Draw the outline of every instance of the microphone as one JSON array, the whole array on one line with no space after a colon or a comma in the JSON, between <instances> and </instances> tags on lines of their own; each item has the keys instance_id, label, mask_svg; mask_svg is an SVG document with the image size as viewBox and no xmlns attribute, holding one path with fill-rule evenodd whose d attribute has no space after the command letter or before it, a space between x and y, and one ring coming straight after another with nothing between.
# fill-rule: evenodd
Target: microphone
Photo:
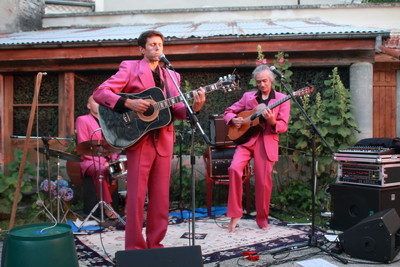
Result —
<instances>
[{"instance_id":1,"label":"microphone","mask_svg":"<svg viewBox=\"0 0 400 267\"><path fill-rule=\"evenodd\" d=\"M277 76L281 79L284 79L285 78L283 74L273 66L270 66L269 69Z\"/></svg>"},{"instance_id":2,"label":"microphone","mask_svg":"<svg viewBox=\"0 0 400 267\"><path fill-rule=\"evenodd\" d=\"M164 54L161 54L158 56L159 60L160 60L164 63L167 68L172 68L172 66L168 60L165 56Z\"/></svg>"}]
</instances>

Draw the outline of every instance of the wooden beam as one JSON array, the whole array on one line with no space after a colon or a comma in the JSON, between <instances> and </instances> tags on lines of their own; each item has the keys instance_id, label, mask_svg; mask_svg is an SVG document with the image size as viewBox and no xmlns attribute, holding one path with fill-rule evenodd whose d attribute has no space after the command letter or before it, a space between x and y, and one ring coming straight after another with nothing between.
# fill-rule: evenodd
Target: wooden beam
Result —
<instances>
[{"instance_id":1,"label":"wooden beam","mask_svg":"<svg viewBox=\"0 0 400 267\"><path fill-rule=\"evenodd\" d=\"M62 59L64 60L34 61L24 62L20 61L16 61L11 65L8 63L0 61L0 72L47 71L47 72L54 71L66 72L100 70L117 70L119 65L122 60L127 60L134 59L131 57L125 58L118 57L114 58L91 59L85 58L77 60ZM288 53L290 62L295 66L306 66L310 67L331 66L347 66L353 63L360 62L368 62L373 63L375 59L375 54L374 50L366 51L350 50L352 51L321 52L312 51L306 52L294 52ZM222 54L206 55L167 55L175 69L223 68L226 67L253 67L257 54L254 50L252 53L230 54L220 55ZM271 62L274 58L274 53L265 53L266 58Z\"/></svg>"},{"instance_id":2,"label":"wooden beam","mask_svg":"<svg viewBox=\"0 0 400 267\"><path fill-rule=\"evenodd\" d=\"M10 75L4 75L4 104L3 109L4 115L2 125L4 128L2 131L4 139L3 143L4 145L3 149L4 157L4 163L10 163L13 159L13 154L14 148L11 143L10 135L12 134L13 126L13 110L14 88L14 76Z\"/></svg>"},{"instance_id":3,"label":"wooden beam","mask_svg":"<svg viewBox=\"0 0 400 267\"><path fill-rule=\"evenodd\" d=\"M73 72L66 72L59 75L59 104L58 108L59 112L58 120L59 136L61 137L65 137L74 133L74 101L75 77Z\"/></svg>"},{"instance_id":4,"label":"wooden beam","mask_svg":"<svg viewBox=\"0 0 400 267\"><path fill-rule=\"evenodd\" d=\"M4 145L5 139L5 131L4 127L0 127L0 166L1 170L4 170L4 151L5 143ZM4 75L0 74L0 106L2 107L5 107L5 80ZM3 123L5 116L6 116L4 108L2 108L0 111L0 122Z\"/></svg>"},{"instance_id":5,"label":"wooden beam","mask_svg":"<svg viewBox=\"0 0 400 267\"><path fill-rule=\"evenodd\" d=\"M202 55L217 54L236 54L257 52L257 46L261 45L263 51L272 53L280 51L290 52L301 51L335 51L358 50L374 50L375 40L367 39L352 39L350 40L296 40L284 41L244 42L240 41L227 43L199 43L166 45L164 52L169 55L194 55L198 54ZM137 46L118 46L108 47L94 46L92 47L73 47L16 49L8 49L0 50L0 60L5 62L14 61L40 60L71 59L98 58L131 57L141 57Z\"/></svg>"},{"instance_id":6,"label":"wooden beam","mask_svg":"<svg viewBox=\"0 0 400 267\"><path fill-rule=\"evenodd\" d=\"M385 53L397 59L400 59L400 52L396 50L383 46L379 46L379 49Z\"/></svg>"}]
</instances>

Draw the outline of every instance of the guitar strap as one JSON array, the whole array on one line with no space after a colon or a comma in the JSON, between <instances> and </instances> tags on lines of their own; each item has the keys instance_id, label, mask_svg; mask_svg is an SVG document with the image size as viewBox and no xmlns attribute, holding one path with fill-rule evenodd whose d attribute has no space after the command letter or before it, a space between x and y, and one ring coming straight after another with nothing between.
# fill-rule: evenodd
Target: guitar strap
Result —
<instances>
[{"instance_id":1,"label":"guitar strap","mask_svg":"<svg viewBox=\"0 0 400 267\"><path fill-rule=\"evenodd\" d=\"M170 98L170 94L167 80L166 74L165 72L169 70L167 70L161 69L161 70L163 74L163 85L162 89L165 90L166 96L168 98Z\"/></svg>"},{"instance_id":2,"label":"guitar strap","mask_svg":"<svg viewBox=\"0 0 400 267\"><path fill-rule=\"evenodd\" d=\"M155 83L155 86L161 88L163 90L165 90L164 85L165 85L164 81L160 78L160 68L158 67L151 73L153 74L153 78Z\"/></svg>"}]
</instances>

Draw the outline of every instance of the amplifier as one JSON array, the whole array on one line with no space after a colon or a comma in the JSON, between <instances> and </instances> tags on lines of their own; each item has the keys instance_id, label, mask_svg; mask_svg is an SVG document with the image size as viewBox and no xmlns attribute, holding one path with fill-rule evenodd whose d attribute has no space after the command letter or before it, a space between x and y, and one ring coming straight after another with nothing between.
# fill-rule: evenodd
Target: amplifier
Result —
<instances>
[{"instance_id":1,"label":"amplifier","mask_svg":"<svg viewBox=\"0 0 400 267\"><path fill-rule=\"evenodd\" d=\"M399 162L400 164L400 155L398 154L386 154L382 155L380 154L358 153L335 153L333 158L337 161L350 162L373 163L379 163L377 164L384 163L395 163Z\"/></svg>"},{"instance_id":2,"label":"amplifier","mask_svg":"<svg viewBox=\"0 0 400 267\"><path fill-rule=\"evenodd\" d=\"M209 117L210 129L210 138L211 143L217 146L219 145L226 146L235 145L233 141L231 141L228 137L228 130L229 128L225 123L222 115L212 115Z\"/></svg>"},{"instance_id":3,"label":"amplifier","mask_svg":"<svg viewBox=\"0 0 400 267\"><path fill-rule=\"evenodd\" d=\"M217 176L224 177L229 177L228 171L228 167L230 166L235 151L235 147L211 147L210 150L211 156L210 154L211 164L211 172L210 176L213 177Z\"/></svg>"},{"instance_id":4,"label":"amplifier","mask_svg":"<svg viewBox=\"0 0 400 267\"><path fill-rule=\"evenodd\" d=\"M383 187L395 186L400 185L400 163L390 164L367 164L352 162L339 162L337 182L343 183L372 186Z\"/></svg>"}]
</instances>

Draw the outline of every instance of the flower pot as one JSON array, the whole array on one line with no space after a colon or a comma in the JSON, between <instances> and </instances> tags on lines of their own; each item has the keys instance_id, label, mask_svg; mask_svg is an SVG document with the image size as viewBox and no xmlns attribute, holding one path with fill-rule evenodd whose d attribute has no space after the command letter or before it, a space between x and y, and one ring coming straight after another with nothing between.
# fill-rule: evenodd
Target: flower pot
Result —
<instances>
[{"instance_id":1,"label":"flower pot","mask_svg":"<svg viewBox=\"0 0 400 267\"><path fill-rule=\"evenodd\" d=\"M39 223L16 227L11 229L4 242L2 258L4 261L1 266L10 267L23 267L27 266L34 267L51 267L55 266L62 267L77 267L79 266L77 254L75 246L71 225L58 223L56 226L52 223Z\"/></svg>"}]
</instances>

